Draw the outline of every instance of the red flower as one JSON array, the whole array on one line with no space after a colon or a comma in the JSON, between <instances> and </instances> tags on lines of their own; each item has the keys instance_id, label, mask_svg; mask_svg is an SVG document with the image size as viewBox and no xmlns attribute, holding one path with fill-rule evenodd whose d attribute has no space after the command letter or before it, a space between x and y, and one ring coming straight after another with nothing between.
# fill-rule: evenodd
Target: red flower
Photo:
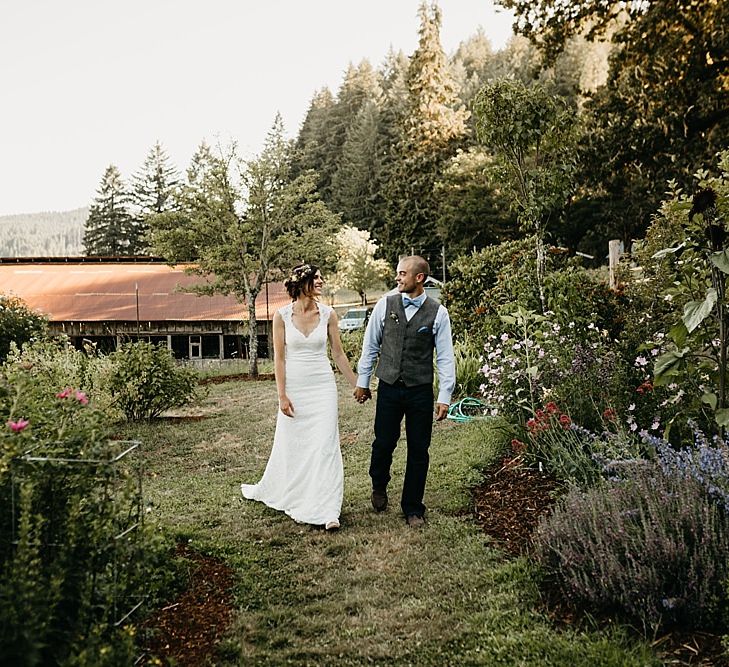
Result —
<instances>
[{"instance_id":1,"label":"red flower","mask_svg":"<svg viewBox=\"0 0 729 667\"><path fill-rule=\"evenodd\" d=\"M571 424L571 420L569 416L565 414L562 414L559 418L560 423L564 428L568 428Z\"/></svg>"},{"instance_id":2,"label":"red flower","mask_svg":"<svg viewBox=\"0 0 729 667\"><path fill-rule=\"evenodd\" d=\"M521 454L526 448L526 444L515 437L511 442L512 449L515 454Z\"/></svg>"},{"instance_id":3,"label":"red flower","mask_svg":"<svg viewBox=\"0 0 729 667\"><path fill-rule=\"evenodd\" d=\"M645 380L636 390L639 394L643 394L648 392L653 391L654 388L650 380Z\"/></svg>"},{"instance_id":4,"label":"red flower","mask_svg":"<svg viewBox=\"0 0 729 667\"><path fill-rule=\"evenodd\" d=\"M603 413L602 415L603 419L604 419L608 421L614 421L617 419L617 415L616 411L612 408L607 408Z\"/></svg>"},{"instance_id":5,"label":"red flower","mask_svg":"<svg viewBox=\"0 0 729 667\"><path fill-rule=\"evenodd\" d=\"M16 420L18 421L8 421L7 425L14 433L20 432L26 428L30 424L29 420L21 419Z\"/></svg>"},{"instance_id":6,"label":"red flower","mask_svg":"<svg viewBox=\"0 0 729 667\"><path fill-rule=\"evenodd\" d=\"M557 407L556 403L549 401L545 406L546 411L550 414L554 414L559 412L558 405Z\"/></svg>"}]
</instances>

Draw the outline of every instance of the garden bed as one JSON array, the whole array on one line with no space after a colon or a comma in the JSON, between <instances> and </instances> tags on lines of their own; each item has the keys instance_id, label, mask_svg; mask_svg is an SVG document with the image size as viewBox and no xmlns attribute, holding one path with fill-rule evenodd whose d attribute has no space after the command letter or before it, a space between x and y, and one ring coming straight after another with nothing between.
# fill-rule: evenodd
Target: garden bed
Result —
<instances>
[{"instance_id":1,"label":"garden bed","mask_svg":"<svg viewBox=\"0 0 729 667\"><path fill-rule=\"evenodd\" d=\"M555 502L557 494L557 482L545 474L521 464L521 458L506 459L484 471L484 481L473 490L475 517L484 532L494 539L500 548L514 556L527 554L531 543L531 536L539 522L539 518L548 514ZM706 632L683 632L676 630L663 635L655 639L652 645L665 664L722 667L729 667L720 636ZM556 591L545 590L544 596L548 614L557 627L573 626L580 623L580 612L565 605ZM599 624L607 626L614 622L610 618L594 619Z\"/></svg>"}]
</instances>

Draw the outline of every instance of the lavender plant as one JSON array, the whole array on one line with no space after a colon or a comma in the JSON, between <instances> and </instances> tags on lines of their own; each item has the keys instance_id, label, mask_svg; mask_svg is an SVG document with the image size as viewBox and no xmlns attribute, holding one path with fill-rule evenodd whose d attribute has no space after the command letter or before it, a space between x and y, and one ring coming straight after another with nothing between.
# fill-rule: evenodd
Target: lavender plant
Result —
<instances>
[{"instance_id":1,"label":"lavender plant","mask_svg":"<svg viewBox=\"0 0 729 667\"><path fill-rule=\"evenodd\" d=\"M671 626L706 629L719 625L727 604L725 585L729 570L726 554L729 547L729 521L723 509L709 498L704 487L695 479L664 474L659 462L635 461L621 481L610 482L584 491L573 488L560 502L552 515L542 521L534 538L534 557L543 566L546 578L568 602L592 612L617 612L630 622L638 623L648 635Z\"/></svg>"}]
</instances>

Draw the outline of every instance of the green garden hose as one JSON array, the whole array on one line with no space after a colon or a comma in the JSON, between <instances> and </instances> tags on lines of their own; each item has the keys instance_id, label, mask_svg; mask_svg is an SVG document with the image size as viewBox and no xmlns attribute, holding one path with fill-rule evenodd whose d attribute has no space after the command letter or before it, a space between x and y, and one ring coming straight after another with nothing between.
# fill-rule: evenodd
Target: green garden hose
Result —
<instances>
[{"instance_id":1,"label":"green garden hose","mask_svg":"<svg viewBox=\"0 0 729 667\"><path fill-rule=\"evenodd\" d=\"M465 397L450 406L447 417L449 419L460 423L464 423L479 419L485 419L489 417L484 413L488 405L477 398L469 397Z\"/></svg>"}]
</instances>

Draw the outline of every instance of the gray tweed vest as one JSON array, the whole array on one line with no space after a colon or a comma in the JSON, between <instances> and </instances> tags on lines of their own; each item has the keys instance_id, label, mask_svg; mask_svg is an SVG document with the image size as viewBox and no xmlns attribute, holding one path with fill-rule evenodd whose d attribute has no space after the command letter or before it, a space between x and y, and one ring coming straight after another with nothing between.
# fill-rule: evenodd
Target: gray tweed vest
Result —
<instances>
[{"instance_id":1,"label":"gray tweed vest","mask_svg":"<svg viewBox=\"0 0 729 667\"><path fill-rule=\"evenodd\" d=\"M435 346L433 327L440 304L429 296L409 321L406 317L400 293L387 296L387 304L379 361L375 375L390 385L401 379L407 387L433 383L433 353Z\"/></svg>"}]
</instances>

